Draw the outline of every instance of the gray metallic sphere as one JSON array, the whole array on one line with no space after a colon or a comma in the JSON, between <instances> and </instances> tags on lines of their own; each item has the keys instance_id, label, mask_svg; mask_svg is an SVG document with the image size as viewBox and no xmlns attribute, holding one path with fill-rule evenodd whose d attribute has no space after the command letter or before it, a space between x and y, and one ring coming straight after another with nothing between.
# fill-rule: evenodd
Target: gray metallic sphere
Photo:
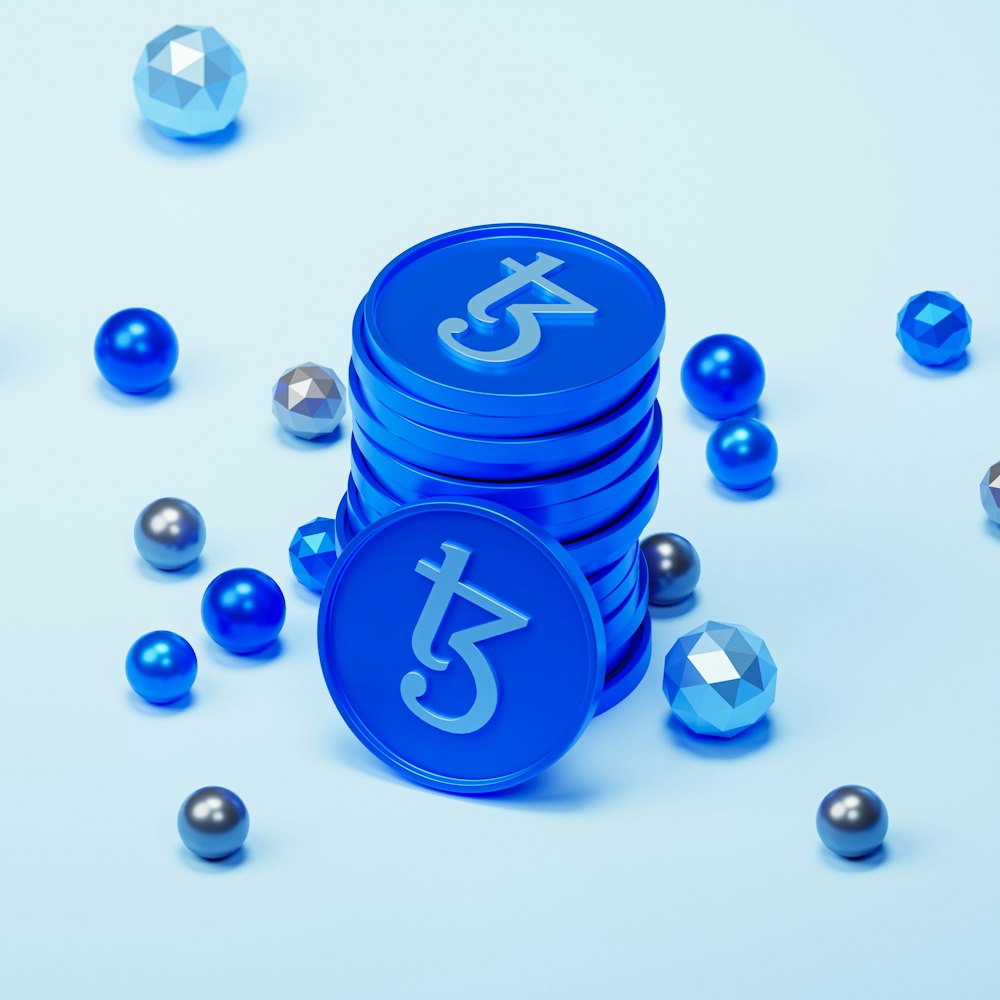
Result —
<instances>
[{"instance_id":1,"label":"gray metallic sphere","mask_svg":"<svg viewBox=\"0 0 1000 1000\"><path fill-rule=\"evenodd\" d=\"M1000 462L996 462L988 469L980 485L980 491L982 506L989 520L996 524L1000 525Z\"/></svg>"},{"instance_id":2,"label":"gray metallic sphere","mask_svg":"<svg viewBox=\"0 0 1000 1000\"><path fill-rule=\"evenodd\" d=\"M147 505L138 516L134 529L135 544L141 556L153 566L162 570L178 570L194 562L203 550L206 539L205 523L200 513L191 503L175 498L161 498Z\"/></svg>"},{"instance_id":3,"label":"gray metallic sphere","mask_svg":"<svg viewBox=\"0 0 1000 1000\"><path fill-rule=\"evenodd\" d=\"M177 822L179 834L185 845L194 853L207 860L219 860L232 854L242 846L246 839L249 829L249 816L242 798L224 787L210 786L196 790L185 800L180 809Z\"/></svg>"},{"instance_id":4,"label":"gray metallic sphere","mask_svg":"<svg viewBox=\"0 0 1000 1000\"><path fill-rule=\"evenodd\" d=\"M832 790L822 801L817 812L816 820L817 830L824 845L844 858L860 858L873 852L883 843L888 827L888 814L884 804L878 795L866 787L855 785L845 785Z\"/></svg>"},{"instance_id":5,"label":"gray metallic sphere","mask_svg":"<svg viewBox=\"0 0 1000 1000\"><path fill-rule=\"evenodd\" d=\"M672 605L684 600L694 592L700 577L701 564L697 552L688 540L674 533L659 533L647 537L640 544L649 572L649 603L656 605Z\"/></svg>"}]
</instances>

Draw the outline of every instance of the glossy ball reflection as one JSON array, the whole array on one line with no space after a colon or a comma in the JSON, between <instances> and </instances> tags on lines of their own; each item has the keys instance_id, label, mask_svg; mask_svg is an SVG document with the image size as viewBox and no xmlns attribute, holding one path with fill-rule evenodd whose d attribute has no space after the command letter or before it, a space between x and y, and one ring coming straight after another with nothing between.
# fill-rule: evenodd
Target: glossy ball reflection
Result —
<instances>
[{"instance_id":1,"label":"glossy ball reflection","mask_svg":"<svg viewBox=\"0 0 1000 1000\"><path fill-rule=\"evenodd\" d=\"M885 805L877 794L864 786L846 785L836 788L824 797L817 812L816 819L817 830L822 841L827 848L845 858L860 858L872 853L882 844L888 830L888 815Z\"/></svg>"},{"instance_id":2,"label":"glossy ball reflection","mask_svg":"<svg viewBox=\"0 0 1000 1000\"><path fill-rule=\"evenodd\" d=\"M218 860L231 855L243 845L249 832L249 815L243 800L231 790L216 786L208 786L193 792L182 804L177 818L178 831L183 842L192 852L207 860Z\"/></svg>"},{"instance_id":3,"label":"glossy ball reflection","mask_svg":"<svg viewBox=\"0 0 1000 1000\"><path fill-rule=\"evenodd\" d=\"M116 313L107 319L98 332L94 347L95 360L102 375L111 385L126 393L144 393L157 388L167 381L175 368L178 358L178 343L176 335L169 323L157 313L143 308L129 308Z\"/></svg>"},{"instance_id":4,"label":"glossy ball reflection","mask_svg":"<svg viewBox=\"0 0 1000 1000\"><path fill-rule=\"evenodd\" d=\"M757 403L763 391L765 375L762 359L754 347L744 339L730 334L717 334L702 339L691 348L682 363L681 374L682 389L692 406L705 415L718 420L744 413Z\"/></svg>"},{"instance_id":5,"label":"glossy ball reflection","mask_svg":"<svg viewBox=\"0 0 1000 1000\"><path fill-rule=\"evenodd\" d=\"M694 591L700 577L701 565L697 552L687 539L674 533L659 533L647 537L640 544L649 572L649 600L651 604L664 606L675 604L689 597Z\"/></svg>"},{"instance_id":6,"label":"glossy ball reflection","mask_svg":"<svg viewBox=\"0 0 1000 1000\"><path fill-rule=\"evenodd\" d=\"M156 568L170 571L183 568L195 561L203 550L206 540L206 527L200 512L191 504L181 499L169 497L159 499L147 505L140 513L134 525L134 538L137 549L142 557Z\"/></svg>"},{"instance_id":7,"label":"glossy ball reflection","mask_svg":"<svg viewBox=\"0 0 1000 1000\"><path fill-rule=\"evenodd\" d=\"M201 611L204 627L213 640L228 651L239 654L248 654L262 650L277 638L285 620L286 606L283 594L277 583L268 575L256 569L238 568L223 572L209 584L203 596Z\"/></svg>"},{"instance_id":8,"label":"glossy ball reflection","mask_svg":"<svg viewBox=\"0 0 1000 1000\"><path fill-rule=\"evenodd\" d=\"M197 673L197 657L191 645L181 636L171 631L159 630L143 635L133 643L126 656L126 679L137 695L153 704L169 704L187 695L194 683Z\"/></svg>"},{"instance_id":9,"label":"glossy ball reflection","mask_svg":"<svg viewBox=\"0 0 1000 1000\"><path fill-rule=\"evenodd\" d=\"M706 454L709 467L716 479L726 487L736 490L751 489L765 483L771 476L777 463L778 449L775 437L768 427L758 420L746 417L735 417L722 422L713 431L708 440Z\"/></svg>"}]
</instances>

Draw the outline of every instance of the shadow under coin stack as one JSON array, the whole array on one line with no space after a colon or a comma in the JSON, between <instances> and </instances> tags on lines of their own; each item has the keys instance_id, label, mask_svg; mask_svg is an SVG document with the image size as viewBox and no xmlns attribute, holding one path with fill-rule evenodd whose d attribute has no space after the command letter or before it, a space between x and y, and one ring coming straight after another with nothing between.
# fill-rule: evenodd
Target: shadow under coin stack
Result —
<instances>
[{"instance_id":1,"label":"shadow under coin stack","mask_svg":"<svg viewBox=\"0 0 1000 1000\"><path fill-rule=\"evenodd\" d=\"M605 627L606 673L597 713L614 706L635 688L648 666L651 649L647 569L637 543L657 504L662 423L656 396L664 328L664 298L652 274L631 255L597 238L553 227L498 225L460 231L432 239L402 254L381 272L355 314L349 388L353 411L352 472L336 519L338 553L366 526L408 504L432 498L462 497L497 502L530 518L565 546L589 581Z\"/></svg>"}]
</instances>

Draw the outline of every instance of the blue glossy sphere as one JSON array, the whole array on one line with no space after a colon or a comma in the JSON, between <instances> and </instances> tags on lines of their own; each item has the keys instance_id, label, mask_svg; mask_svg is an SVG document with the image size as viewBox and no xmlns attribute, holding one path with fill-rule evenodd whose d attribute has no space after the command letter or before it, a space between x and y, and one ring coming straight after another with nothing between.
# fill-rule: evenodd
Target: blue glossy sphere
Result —
<instances>
[{"instance_id":1,"label":"blue glossy sphere","mask_svg":"<svg viewBox=\"0 0 1000 1000\"><path fill-rule=\"evenodd\" d=\"M876 793L861 785L845 785L835 789L825 796L818 809L816 817L817 830L822 841L827 848L845 858L860 858L872 853L883 843L888 829L888 814L884 803Z\"/></svg>"},{"instance_id":2,"label":"blue glossy sphere","mask_svg":"<svg viewBox=\"0 0 1000 1000\"><path fill-rule=\"evenodd\" d=\"M195 681L197 673L197 657L191 645L181 636L171 631L159 630L142 635L129 649L126 659L126 675L128 682L136 694L152 704L166 704L175 701L187 695Z\"/></svg>"},{"instance_id":3,"label":"blue glossy sphere","mask_svg":"<svg viewBox=\"0 0 1000 1000\"><path fill-rule=\"evenodd\" d=\"M286 606L283 594L277 583L268 575L258 570L249 568L238 568L223 572L208 585L202 599L201 612L204 627L214 641L231 653L248 654L262 650L277 638L285 620Z\"/></svg>"},{"instance_id":4,"label":"blue glossy sphere","mask_svg":"<svg viewBox=\"0 0 1000 1000\"><path fill-rule=\"evenodd\" d=\"M148 309L130 308L116 313L107 319L98 332L94 347L95 360L102 375L114 387L126 393L144 393L159 387L169 379L178 361L178 341L173 329L162 316Z\"/></svg>"},{"instance_id":5,"label":"blue glossy sphere","mask_svg":"<svg viewBox=\"0 0 1000 1000\"><path fill-rule=\"evenodd\" d=\"M765 373L762 359L754 347L742 338L728 334L718 334L704 338L691 348L682 363L681 380L683 391L693 407L705 415L715 419L723 419L744 413L757 403L763 391L765 380Z\"/></svg>"},{"instance_id":6,"label":"blue glossy sphere","mask_svg":"<svg viewBox=\"0 0 1000 1000\"><path fill-rule=\"evenodd\" d=\"M249 832L249 815L244 802L237 794L222 786L208 786L195 791L182 803L177 820L178 832L185 846L194 853L207 860L218 860L230 856L242 846Z\"/></svg>"},{"instance_id":7,"label":"blue glossy sphere","mask_svg":"<svg viewBox=\"0 0 1000 1000\"><path fill-rule=\"evenodd\" d=\"M754 488L766 482L771 476L777 463L778 451L776 440L768 427L758 420L746 417L734 417L720 423L713 431L708 440L706 451L708 464L712 473L718 481L728 488L737 490Z\"/></svg>"}]
</instances>

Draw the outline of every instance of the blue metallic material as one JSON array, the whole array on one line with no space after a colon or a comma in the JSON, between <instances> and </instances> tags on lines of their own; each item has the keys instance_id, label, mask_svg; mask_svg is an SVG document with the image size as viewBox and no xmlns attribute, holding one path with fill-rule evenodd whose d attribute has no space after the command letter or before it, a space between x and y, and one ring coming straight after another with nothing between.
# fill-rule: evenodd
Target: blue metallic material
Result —
<instances>
[{"instance_id":1,"label":"blue metallic material","mask_svg":"<svg viewBox=\"0 0 1000 1000\"><path fill-rule=\"evenodd\" d=\"M133 537L138 552L148 563L161 570L174 571L190 565L200 556L206 542L206 526L201 514L192 504L178 498L168 497L151 502L139 514L134 526Z\"/></svg>"},{"instance_id":2,"label":"blue metallic material","mask_svg":"<svg viewBox=\"0 0 1000 1000\"><path fill-rule=\"evenodd\" d=\"M188 694L197 676L197 657L191 645L181 636L171 631L161 630L144 634L131 645L126 657L126 679L137 695L152 704L166 704L176 701Z\"/></svg>"},{"instance_id":3,"label":"blue metallic material","mask_svg":"<svg viewBox=\"0 0 1000 1000\"><path fill-rule=\"evenodd\" d=\"M585 421L631 391L654 365L663 342L664 305L661 291L649 271L632 256L601 239L556 227L510 224L479 227L445 234L411 248L388 264L376 278L364 303L364 330L372 357L389 377L408 392L446 408L483 415L563 414L577 412Z\"/></svg>"},{"instance_id":4,"label":"blue metallic material","mask_svg":"<svg viewBox=\"0 0 1000 1000\"><path fill-rule=\"evenodd\" d=\"M900 311L897 318L897 338L908 355L920 364L927 366L941 366L957 361L965 352L971 340L971 318L962 303L946 291L925 291L911 297Z\"/></svg>"},{"instance_id":5,"label":"blue metallic material","mask_svg":"<svg viewBox=\"0 0 1000 1000\"><path fill-rule=\"evenodd\" d=\"M402 416L380 402L377 395L365 393L352 363L349 380L354 419L377 442L390 451L417 464L448 474L471 479L519 479L544 476L570 471L620 446L649 413L655 401L659 378L658 364L651 369L632 395L615 410L586 424L547 435L497 438L498 427L493 429L494 436L472 436L467 433L436 430Z\"/></svg>"},{"instance_id":6,"label":"blue metallic material","mask_svg":"<svg viewBox=\"0 0 1000 1000\"><path fill-rule=\"evenodd\" d=\"M695 733L729 738L748 728L763 717L774 701L777 669L765 643L753 632L742 626L710 621L678 638L666 655L663 688L675 716Z\"/></svg>"},{"instance_id":7,"label":"blue metallic material","mask_svg":"<svg viewBox=\"0 0 1000 1000\"><path fill-rule=\"evenodd\" d=\"M291 568L298 581L311 590L321 593L337 557L336 544L336 524L334 519L318 517L297 529L289 548L289 557Z\"/></svg>"},{"instance_id":8,"label":"blue metallic material","mask_svg":"<svg viewBox=\"0 0 1000 1000\"><path fill-rule=\"evenodd\" d=\"M286 611L285 599L277 583L268 575L258 570L249 568L237 568L223 572L208 585L202 599L201 612L204 627L213 640L229 652L243 654L258 652L272 643L278 636L284 623Z\"/></svg>"},{"instance_id":9,"label":"blue metallic material","mask_svg":"<svg viewBox=\"0 0 1000 1000\"><path fill-rule=\"evenodd\" d=\"M771 477L777 463L778 449L774 435L766 425L756 419L745 417L735 417L724 421L715 428L709 437L706 448L707 462L714 477L727 488L738 490L749 489L762 485Z\"/></svg>"},{"instance_id":10,"label":"blue metallic material","mask_svg":"<svg viewBox=\"0 0 1000 1000\"><path fill-rule=\"evenodd\" d=\"M511 787L543 771L571 747L593 714L605 676L605 645L600 614L587 582L561 545L516 512L476 500L458 499L414 504L375 522L344 549L327 583L319 613L319 651L328 688L347 724L374 754L415 781L450 792L479 793ZM386 590L392 594L394 628L383 627Z\"/></svg>"},{"instance_id":11,"label":"blue metallic material","mask_svg":"<svg viewBox=\"0 0 1000 1000\"><path fill-rule=\"evenodd\" d=\"M244 99L247 85L247 76L240 52L212 27L176 25L155 38L144 47L133 77L134 89L141 113L166 135L177 138L201 138L221 131L233 121Z\"/></svg>"},{"instance_id":12,"label":"blue metallic material","mask_svg":"<svg viewBox=\"0 0 1000 1000\"><path fill-rule=\"evenodd\" d=\"M825 796L818 809L816 817L817 830L824 845L832 851L845 858L855 859L869 855L882 845L888 829L888 812L881 798L868 788L858 785L847 785L836 788Z\"/></svg>"},{"instance_id":13,"label":"blue metallic material","mask_svg":"<svg viewBox=\"0 0 1000 1000\"><path fill-rule=\"evenodd\" d=\"M230 856L243 846L249 831L249 816L244 802L237 794L228 789L218 786L209 786L194 791L183 803L178 813L177 826L182 841L189 850L207 860L218 860Z\"/></svg>"},{"instance_id":14,"label":"blue metallic material","mask_svg":"<svg viewBox=\"0 0 1000 1000\"><path fill-rule=\"evenodd\" d=\"M619 659L615 663L610 663L595 714L602 714L618 704L634 691L647 672L651 660L652 644L652 630L650 616L647 612L640 627Z\"/></svg>"},{"instance_id":15,"label":"blue metallic material","mask_svg":"<svg viewBox=\"0 0 1000 1000\"><path fill-rule=\"evenodd\" d=\"M687 399L696 410L714 419L725 419L748 411L759 401L765 382L765 373L762 359L754 347L744 339L730 334L717 334L702 339L689 350L681 365L681 384Z\"/></svg>"},{"instance_id":16,"label":"blue metallic material","mask_svg":"<svg viewBox=\"0 0 1000 1000\"><path fill-rule=\"evenodd\" d=\"M144 393L160 387L170 378L178 359L178 343L176 335L169 323L159 314L145 308L128 308L114 314L103 323L95 339L94 354L99 371L110 384L121 391L129 393Z\"/></svg>"}]
</instances>

